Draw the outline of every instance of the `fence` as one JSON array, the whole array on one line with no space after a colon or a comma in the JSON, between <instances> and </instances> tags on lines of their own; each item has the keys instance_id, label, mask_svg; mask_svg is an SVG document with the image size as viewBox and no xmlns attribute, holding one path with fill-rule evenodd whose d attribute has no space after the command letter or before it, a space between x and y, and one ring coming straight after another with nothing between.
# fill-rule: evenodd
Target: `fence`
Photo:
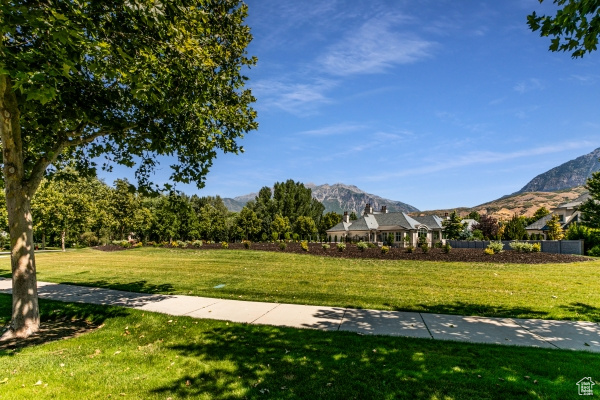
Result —
<instances>
[{"instance_id":1,"label":"fence","mask_svg":"<svg viewBox=\"0 0 600 400\"><path fill-rule=\"evenodd\" d=\"M558 241L552 240L545 240L541 241L522 241L529 243L541 243L541 252L564 254L569 254L584 255L584 247L583 240L562 240ZM451 247L456 248L467 248L484 249L489 245L490 241L469 241L447 240ZM502 241L505 250L512 250L510 246L511 241Z\"/></svg>"}]
</instances>

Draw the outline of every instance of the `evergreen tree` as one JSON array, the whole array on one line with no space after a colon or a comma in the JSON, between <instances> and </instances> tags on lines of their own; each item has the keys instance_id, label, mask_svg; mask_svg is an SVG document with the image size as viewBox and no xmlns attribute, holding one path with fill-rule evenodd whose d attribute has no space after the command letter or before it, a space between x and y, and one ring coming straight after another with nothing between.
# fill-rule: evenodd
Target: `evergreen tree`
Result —
<instances>
[{"instance_id":1,"label":"evergreen tree","mask_svg":"<svg viewBox=\"0 0 600 400\"><path fill-rule=\"evenodd\" d=\"M582 214L582 224L592 228L600 228L600 171L592 174L592 176L586 181L586 187L589 191L590 198L578 207Z\"/></svg>"},{"instance_id":2,"label":"evergreen tree","mask_svg":"<svg viewBox=\"0 0 600 400\"><path fill-rule=\"evenodd\" d=\"M462 221L461 217L457 213L456 211L453 211L449 218L443 221L444 232L447 239L459 239L460 235L463 230L465 225Z\"/></svg>"}]
</instances>

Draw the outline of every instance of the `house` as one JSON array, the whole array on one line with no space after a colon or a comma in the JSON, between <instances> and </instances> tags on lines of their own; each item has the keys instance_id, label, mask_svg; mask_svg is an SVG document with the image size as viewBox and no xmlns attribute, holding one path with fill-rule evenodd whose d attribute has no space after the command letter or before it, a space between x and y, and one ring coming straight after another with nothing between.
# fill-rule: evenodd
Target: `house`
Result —
<instances>
[{"instance_id":1,"label":"house","mask_svg":"<svg viewBox=\"0 0 600 400\"><path fill-rule=\"evenodd\" d=\"M350 221L348 212L344 212L342 222L326 231L333 240L336 236L341 241L347 238L354 241L377 242L385 242L391 232L394 244L401 247L417 245L420 237L424 237L429 245L442 240L442 218L435 216L429 216L411 217L403 212L387 212L386 206L382 206L381 211L373 211L371 205L367 204L360 218L355 221Z\"/></svg>"},{"instance_id":2,"label":"house","mask_svg":"<svg viewBox=\"0 0 600 400\"><path fill-rule=\"evenodd\" d=\"M558 215L559 221L563 230L566 230L571 224L579 221L581 217L581 214L578 210L579 206L590 198L589 193L585 193L573 201L562 204L553 209L550 214L527 226L526 230L528 234L539 234L543 235L544 239L546 238L548 229L547 223L554 215Z\"/></svg>"}]
</instances>

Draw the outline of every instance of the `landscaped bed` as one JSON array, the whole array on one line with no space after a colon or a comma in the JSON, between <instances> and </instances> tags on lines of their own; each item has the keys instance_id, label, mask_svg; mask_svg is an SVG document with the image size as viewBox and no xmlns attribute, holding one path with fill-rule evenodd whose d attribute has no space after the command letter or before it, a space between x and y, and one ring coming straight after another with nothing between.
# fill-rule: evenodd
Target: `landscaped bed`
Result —
<instances>
[{"instance_id":1,"label":"landscaped bed","mask_svg":"<svg viewBox=\"0 0 600 400\"><path fill-rule=\"evenodd\" d=\"M442 249L432 248L425 254L419 247L409 254L405 248L390 248L389 253L383 254L380 248L367 248L362 251L353 244L347 244L343 251L339 251L334 242L329 249L324 249L321 243L309 243L308 252L302 249L300 243L287 243L285 249L280 249L279 243L251 243L250 250L270 251L303 254L311 254L319 256L349 258L430 261L499 263L535 264L558 263L568 263L594 260L593 258L575 255L558 254L537 252L538 253L522 253L510 250L491 255L485 254L482 249L451 249L450 253L444 253ZM178 249L185 250L219 249L228 250L245 250L243 243L228 243L228 249L224 249L220 243L206 244L200 247L190 246ZM124 250L121 246L108 245L99 247L95 249L106 251Z\"/></svg>"}]
</instances>

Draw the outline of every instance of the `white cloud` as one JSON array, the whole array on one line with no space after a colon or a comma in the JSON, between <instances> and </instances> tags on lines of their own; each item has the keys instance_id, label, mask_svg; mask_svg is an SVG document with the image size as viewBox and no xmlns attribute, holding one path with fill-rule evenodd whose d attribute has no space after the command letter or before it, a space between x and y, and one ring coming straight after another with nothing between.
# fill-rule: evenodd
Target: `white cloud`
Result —
<instances>
[{"instance_id":1,"label":"white cloud","mask_svg":"<svg viewBox=\"0 0 600 400\"><path fill-rule=\"evenodd\" d=\"M346 133L353 132L367 128L365 125L346 123L339 123L341 124L332 125L321 128L299 132L299 134L303 135L320 136L326 136L342 134Z\"/></svg>"},{"instance_id":2,"label":"white cloud","mask_svg":"<svg viewBox=\"0 0 600 400\"><path fill-rule=\"evenodd\" d=\"M335 82L327 80L321 80L310 83L289 83L277 80L263 80L255 83L252 87L254 93L259 100L258 106L269 109L274 108L278 108L290 113L297 115L309 115L315 113L320 105L333 102L326 96L326 92L337 85Z\"/></svg>"},{"instance_id":3,"label":"white cloud","mask_svg":"<svg viewBox=\"0 0 600 400\"><path fill-rule=\"evenodd\" d=\"M513 88L516 91L522 94L535 90L540 90L544 89L544 86L542 82L538 79L534 78L527 79L529 80L518 82Z\"/></svg>"},{"instance_id":4,"label":"white cloud","mask_svg":"<svg viewBox=\"0 0 600 400\"><path fill-rule=\"evenodd\" d=\"M426 175L461 167L482 165L503 162L509 160L535 156L539 156L554 153L558 153L570 149L589 148L598 144L588 141L582 141L580 142L567 142L549 146L544 146L536 148L505 153L487 151L469 152L461 156L458 156L453 159L438 163L432 163L418 168L406 169L399 172L378 176L371 177L372 180L378 180L387 179L391 177L400 177Z\"/></svg>"},{"instance_id":5,"label":"white cloud","mask_svg":"<svg viewBox=\"0 0 600 400\"><path fill-rule=\"evenodd\" d=\"M360 28L329 48L329 52L320 58L320 63L329 74L345 76L356 74L365 74L380 73L395 65L412 63L428 57L434 43L423 39L412 33L398 31L396 27L409 19L402 16L386 16L379 18L373 18L364 23Z\"/></svg>"}]
</instances>

